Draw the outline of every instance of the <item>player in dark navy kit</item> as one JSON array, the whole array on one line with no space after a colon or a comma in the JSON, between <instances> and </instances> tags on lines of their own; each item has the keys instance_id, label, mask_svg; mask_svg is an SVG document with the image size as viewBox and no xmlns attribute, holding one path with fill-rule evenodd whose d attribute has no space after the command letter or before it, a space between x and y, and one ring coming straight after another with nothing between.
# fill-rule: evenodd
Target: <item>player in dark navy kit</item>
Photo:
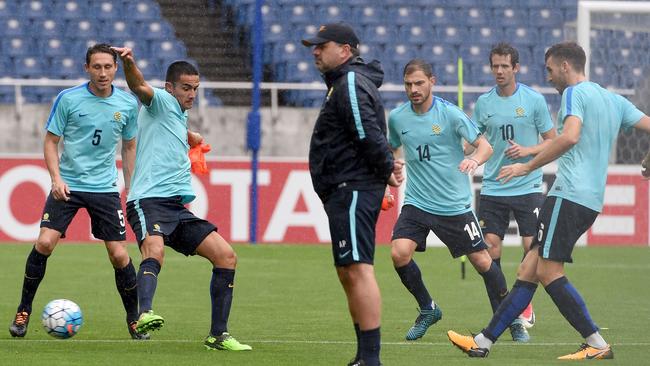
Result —
<instances>
[{"instance_id":1,"label":"player in dark navy kit","mask_svg":"<svg viewBox=\"0 0 650 366\"><path fill-rule=\"evenodd\" d=\"M407 331L406 340L415 340L423 336L429 327L441 319L442 313L439 306L435 304L423 282L420 270L413 258L414 252L426 250L426 238L432 230L447 247L454 258L466 255L483 279L493 310L508 292L503 272L490 258L478 222L471 208L472 193L468 176L492 155L492 149L475 124L460 108L441 98L434 96L431 90L435 82L431 65L421 59L413 59L405 66L403 75L405 88L409 101L391 111L389 117L389 142L395 153L402 151L406 162L407 176L404 205L393 231L391 255L395 269L404 285L418 302L420 312L413 326ZM467 141L477 149L472 157L465 157L461 140Z\"/></svg>"},{"instance_id":2,"label":"player in dark navy kit","mask_svg":"<svg viewBox=\"0 0 650 366\"><path fill-rule=\"evenodd\" d=\"M509 295L501 304L487 327L474 337L461 335L451 330L447 334L452 343L471 357L487 357L492 346L505 329L521 312L532 299L540 282L562 315L585 340L576 352L559 357L564 360L613 359L613 352L610 346L603 338L593 320L581 295L564 274L564 264L572 262L572 252L578 238L589 229L602 209L603 205L610 151L621 128L633 127L650 133L650 118L621 96L611 92L592 82L587 81L584 73L586 58L584 50L574 42L565 42L554 45L546 51L545 60L549 80L562 95L561 105L557 120L560 133L546 148L529 161L505 166L501 169L497 179L506 183L513 178L523 176L552 161L558 160L557 177L546 198L539 216L537 234L533 240L532 248L526 255L518 270L518 278Z\"/></svg>"},{"instance_id":3,"label":"player in dark navy kit","mask_svg":"<svg viewBox=\"0 0 650 366\"><path fill-rule=\"evenodd\" d=\"M135 158L136 140L137 101L132 95L113 87L112 83L117 69L117 55L107 44L97 44L87 50L85 68L90 81L76 87L62 91L56 99L47 122L44 149L45 162L52 180L52 188L44 207L38 239L27 259L21 301L15 318L10 327L10 334L15 337L25 337L32 308L32 303L39 285L45 274L47 260L55 248L60 238L65 236L66 229L80 208L85 208L90 215L93 236L104 241L111 262L115 270L115 281L127 314L128 329L133 339L148 339L148 334L136 332L137 304L136 273L125 244L126 225L117 185L118 176L115 159L117 145L121 139L125 188L128 193ZM59 161L58 144L63 139L63 150Z\"/></svg>"},{"instance_id":4,"label":"player in dark navy kit","mask_svg":"<svg viewBox=\"0 0 650 366\"><path fill-rule=\"evenodd\" d=\"M202 140L201 135L188 130L188 110L192 108L199 85L199 74L197 68L185 61L175 61L167 69L165 89L153 88L144 79L134 60L133 51L129 48L115 48L123 62L125 75L129 87L143 104L138 117L138 143L132 187L127 199L127 212L128 220L136 236L143 259L138 272L138 294L140 315L136 328L142 332L159 329L164 323L164 319L152 310L154 296L164 256L164 246L168 246L187 256L198 255L207 259L212 265L210 289L211 305L211 322L210 331L203 344L208 350L248 351L252 349L249 345L243 344L230 335L227 328L233 297L235 270L237 259L233 248L218 232L213 224L197 217L184 206L196 198L191 184L190 161L188 155L189 148L198 145Z\"/></svg>"},{"instance_id":5,"label":"player in dark navy kit","mask_svg":"<svg viewBox=\"0 0 650 366\"><path fill-rule=\"evenodd\" d=\"M387 183L397 187L402 180L401 171L402 161L394 161L386 139L386 125L383 105L377 89L383 81L383 73L377 61L366 64L359 56L359 41L352 28L342 23L322 25L316 37L301 41L305 46L312 47L315 65L322 74L328 88L328 92L315 125L310 144L309 164L313 187L323 202L328 216L334 261L339 279L346 294L349 309L357 337L357 354L349 365L362 365L375 366L380 364L380 333L381 297L374 273L375 228Z\"/></svg>"}]
</instances>

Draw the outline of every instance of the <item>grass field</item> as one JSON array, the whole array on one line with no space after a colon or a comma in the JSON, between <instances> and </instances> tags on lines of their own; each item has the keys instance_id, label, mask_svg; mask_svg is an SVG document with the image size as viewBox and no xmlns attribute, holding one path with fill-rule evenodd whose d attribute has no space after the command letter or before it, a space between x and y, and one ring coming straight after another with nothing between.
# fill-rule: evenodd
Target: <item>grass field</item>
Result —
<instances>
[{"instance_id":1,"label":"grass field","mask_svg":"<svg viewBox=\"0 0 650 366\"><path fill-rule=\"evenodd\" d=\"M0 331L0 365L142 365L346 365L355 350L354 335L343 294L334 273L329 246L236 245L239 258L234 303L228 328L240 341L251 344L255 350L247 353L208 352L201 344L209 329L209 265L201 258L186 258L169 250L159 280L153 309L165 317L166 325L147 342L130 341L126 330L122 306L114 285L113 273L102 245L62 244L48 262L47 273L34 302L35 315L25 339L12 339L6 330ZM377 250L376 270L383 297L382 360L385 365L534 365L561 364L555 357L575 350L582 340L561 316L543 289L539 289L534 301L538 322L531 331L532 341L528 344L514 344L506 332L486 360L472 360L450 345L445 335L448 329L464 332L480 330L489 321L489 306L481 278L469 269L467 279L461 281L458 261L452 260L445 248L432 248L416 257L433 297L443 310L443 319L419 341L406 343L402 338L417 314L415 302L402 286L390 263L389 248L384 246ZM615 359L607 364L634 365L648 364L650 317L650 248L577 248L574 253L575 264L568 266L567 275L583 294L593 317L614 349ZM25 260L31 246L9 244L0 246L0 321L8 327L19 299ZM56 298L68 298L78 303L84 312L85 322L79 334L71 340L56 340L43 332L38 314L46 302ZM519 248L507 248L502 263L510 286L520 254ZM138 248L131 246L131 256L139 263Z\"/></svg>"}]
</instances>

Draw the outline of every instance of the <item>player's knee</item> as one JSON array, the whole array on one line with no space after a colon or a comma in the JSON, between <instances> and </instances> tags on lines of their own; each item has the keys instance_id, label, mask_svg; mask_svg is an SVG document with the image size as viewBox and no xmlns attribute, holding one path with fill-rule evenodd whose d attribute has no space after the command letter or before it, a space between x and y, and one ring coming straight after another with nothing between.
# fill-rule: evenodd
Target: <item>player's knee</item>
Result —
<instances>
[{"instance_id":1,"label":"player's knee","mask_svg":"<svg viewBox=\"0 0 650 366\"><path fill-rule=\"evenodd\" d=\"M116 244L108 248L108 256L110 261L114 268L123 268L128 264L130 259L127 251L125 245L121 244Z\"/></svg>"},{"instance_id":2,"label":"player's knee","mask_svg":"<svg viewBox=\"0 0 650 366\"><path fill-rule=\"evenodd\" d=\"M403 266L409 263L412 257L411 251L398 244L394 244L391 249L391 256L393 263L394 267L398 268Z\"/></svg>"},{"instance_id":3,"label":"player's knee","mask_svg":"<svg viewBox=\"0 0 650 366\"><path fill-rule=\"evenodd\" d=\"M469 254L468 257L470 261L474 267L479 273L483 273L488 271L492 264L492 260L486 249L483 251Z\"/></svg>"},{"instance_id":4,"label":"player's knee","mask_svg":"<svg viewBox=\"0 0 650 366\"><path fill-rule=\"evenodd\" d=\"M40 253L44 255L50 255L53 251L57 243L59 241L52 238L42 236L37 239L35 246L36 250Z\"/></svg>"},{"instance_id":5,"label":"player's knee","mask_svg":"<svg viewBox=\"0 0 650 366\"><path fill-rule=\"evenodd\" d=\"M222 259L225 264L228 268L233 268L236 266L237 262L237 256L235 252L231 247L230 250L226 252Z\"/></svg>"}]
</instances>

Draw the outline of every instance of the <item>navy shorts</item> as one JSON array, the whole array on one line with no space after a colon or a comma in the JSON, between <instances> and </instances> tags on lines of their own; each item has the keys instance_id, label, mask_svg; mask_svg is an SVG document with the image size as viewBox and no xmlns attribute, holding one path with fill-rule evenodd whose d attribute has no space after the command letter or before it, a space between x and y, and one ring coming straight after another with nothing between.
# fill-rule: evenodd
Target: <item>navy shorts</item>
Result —
<instances>
[{"instance_id":1,"label":"navy shorts","mask_svg":"<svg viewBox=\"0 0 650 366\"><path fill-rule=\"evenodd\" d=\"M455 258L488 248L484 241L476 218L472 211L467 212L459 215L447 216L431 214L416 207L411 205L404 205L393 231L392 240L399 239L409 239L413 241L417 244L416 251L426 251L426 239L430 231L433 231L436 236L447 246L451 254Z\"/></svg>"},{"instance_id":2,"label":"navy shorts","mask_svg":"<svg viewBox=\"0 0 650 366\"><path fill-rule=\"evenodd\" d=\"M542 207L538 224L538 231L532 243L533 246L539 245L539 256L545 259L560 262L573 262L571 255L576 243L580 236L590 228L598 215L598 212L568 200L553 196L548 196Z\"/></svg>"},{"instance_id":3,"label":"navy shorts","mask_svg":"<svg viewBox=\"0 0 650 366\"><path fill-rule=\"evenodd\" d=\"M178 252L187 256L196 254L196 249L210 233L217 230L216 226L205 220L198 218L183 205L180 196L160 198L146 198L127 202L127 216L129 223L135 234L140 247L147 234L162 236L166 245Z\"/></svg>"},{"instance_id":4,"label":"navy shorts","mask_svg":"<svg viewBox=\"0 0 650 366\"><path fill-rule=\"evenodd\" d=\"M484 234L490 233L498 236L503 239L509 225L510 219L510 212L512 212L517 224L519 231L519 235L523 237L531 237L535 235L537 230L537 222L540 209L544 201L544 195L541 193L532 193L528 194L515 196L500 196L480 195L478 215L480 224Z\"/></svg>"},{"instance_id":5,"label":"navy shorts","mask_svg":"<svg viewBox=\"0 0 650 366\"><path fill-rule=\"evenodd\" d=\"M373 264L375 248L375 229L385 189L376 190L350 190L340 189L334 192L323 205L328 216L332 245L332 250L335 266L344 266L356 263L362 263Z\"/></svg>"},{"instance_id":6,"label":"navy shorts","mask_svg":"<svg viewBox=\"0 0 650 366\"><path fill-rule=\"evenodd\" d=\"M72 191L69 195L70 199L66 201L54 199L51 193L49 194L44 207L40 227L52 229L60 232L64 239L67 228L80 208L85 208L89 215L91 220L91 230L94 237L101 240L108 241L124 241L126 238L126 229L124 216L119 194L115 192L98 193L94 192L84 192Z\"/></svg>"}]
</instances>

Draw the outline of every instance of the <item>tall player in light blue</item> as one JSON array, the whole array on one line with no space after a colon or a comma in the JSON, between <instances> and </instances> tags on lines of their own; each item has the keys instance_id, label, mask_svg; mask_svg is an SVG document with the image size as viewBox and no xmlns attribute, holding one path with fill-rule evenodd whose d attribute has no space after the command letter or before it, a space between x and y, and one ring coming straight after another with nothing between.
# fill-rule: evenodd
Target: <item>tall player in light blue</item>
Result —
<instances>
[{"instance_id":1,"label":"tall player in light blue","mask_svg":"<svg viewBox=\"0 0 650 366\"><path fill-rule=\"evenodd\" d=\"M495 262L500 266L502 242L510 221L510 213L514 214L524 248L524 255L529 249L536 230L537 216L544 200L542 189L542 171L540 167L526 176L515 178L504 184L496 179L502 166L518 162L524 163L529 161L549 144L556 134L544 97L527 86L516 81L516 75L519 70L519 55L517 49L506 43L499 43L493 47L490 53L490 66L496 82L496 86L478 98L474 111L473 118L494 149L494 153L485 165L480 198L478 215L485 240L490 247L488 251ZM530 304L510 328L513 340L526 343L530 338L525 327L531 327L534 322L534 313ZM540 134L543 140L539 142Z\"/></svg>"},{"instance_id":2,"label":"tall player in light blue","mask_svg":"<svg viewBox=\"0 0 650 366\"><path fill-rule=\"evenodd\" d=\"M117 146L121 139L125 188L128 193L135 157L136 137L137 100L128 93L113 87L112 83L117 69L117 55L107 44L97 44L87 49L85 67L90 80L82 85L62 91L56 99L47 122L44 146L44 157L52 182L52 188L44 207L38 239L27 259L21 301L14 320L9 329L12 337L25 337L34 297L45 272L48 258L80 208L85 208L91 219L92 232L95 237L104 241L110 260L114 268L116 285L127 314L128 331L134 339L146 339L149 335L136 332L137 304L136 272L126 249L126 226L117 185L118 175L115 160ZM59 161L58 146L63 141L62 153Z\"/></svg>"},{"instance_id":3,"label":"tall player in light blue","mask_svg":"<svg viewBox=\"0 0 650 366\"><path fill-rule=\"evenodd\" d=\"M132 187L127 200L127 218L136 236L143 260L138 271L138 295L140 316L136 328L142 332L159 329L165 324L162 316L154 313L152 308L157 279L163 263L165 245L186 256L199 255L209 260L212 265L210 289L211 305L211 329L204 342L206 349L213 350L246 351L253 348L239 342L228 333L227 327L232 301L237 258L233 248L218 232L213 224L197 217L184 206L195 199L195 195L191 185L190 161L188 155L189 148L201 142L201 135L188 131L188 110L192 108L199 85L199 74L196 68L186 61L177 61L168 66L164 89L152 88L144 79L135 62L132 50L128 48L115 48L123 62L125 75L129 87L142 102L138 120L138 143Z\"/></svg>"},{"instance_id":4,"label":"tall player in light blue","mask_svg":"<svg viewBox=\"0 0 650 366\"><path fill-rule=\"evenodd\" d=\"M519 267L517 280L508 296L501 304L487 327L475 337L465 336L449 330L448 336L452 343L471 357L486 357L492 345L531 300L537 288L537 283L541 283L563 316L585 340L576 352L558 358L565 360L598 359L613 359L613 351L601 335L598 327L593 321L582 297L564 274L564 263L572 262L571 253L578 238L589 229L602 209L610 151L621 127L633 127L650 133L650 118L621 96L611 92L592 82L587 81L584 72L586 57L583 49L574 42L565 42L550 46L545 56L548 79L562 95L561 107L558 115L558 129L560 133L549 146L528 162L504 166L496 178L506 183L516 177L523 176L558 158L557 177L540 212L537 231L530 250Z\"/></svg>"},{"instance_id":5,"label":"tall player in light blue","mask_svg":"<svg viewBox=\"0 0 650 366\"><path fill-rule=\"evenodd\" d=\"M447 101L432 94L432 88L435 83L431 65L421 59L413 59L404 68L404 84L409 101L390 112L389 121L389 142L395 153L402 148L408 171L404 205L393 231L391 255L395 269L402 282L415 298L420 308L420 312L413 326L407 331L406 340L415 340L422 337L430 326L442 318L441 309L432 299L423 282L420 270L413 258L414 251L425 251L427 234L432 230L448 248L453 257L467 256L484 281L490 301L498 303L507 293L507 285L502 271L490 258L478 222L471 208L472 193L468 174L472 174L477 167L487 161L492 153L492 148L472 120L465 115L461 109ZM462 139L476 147L476 153L471 157L464 157Z\"/></svg>"}]
</instances>

